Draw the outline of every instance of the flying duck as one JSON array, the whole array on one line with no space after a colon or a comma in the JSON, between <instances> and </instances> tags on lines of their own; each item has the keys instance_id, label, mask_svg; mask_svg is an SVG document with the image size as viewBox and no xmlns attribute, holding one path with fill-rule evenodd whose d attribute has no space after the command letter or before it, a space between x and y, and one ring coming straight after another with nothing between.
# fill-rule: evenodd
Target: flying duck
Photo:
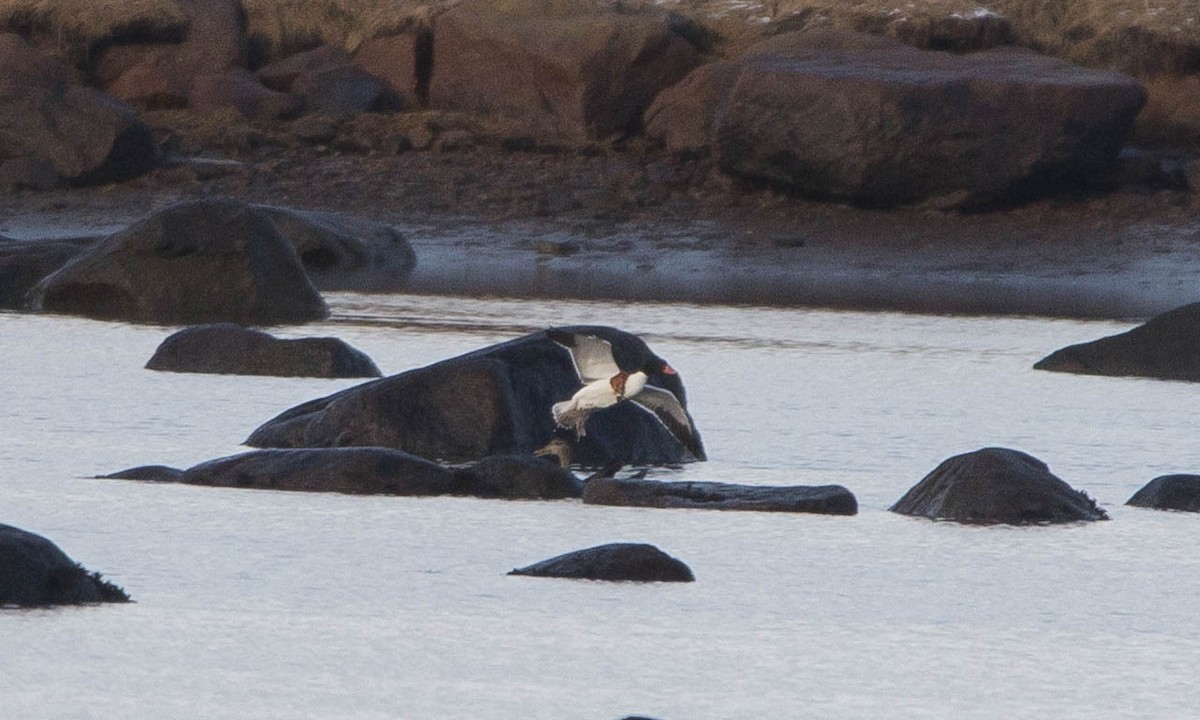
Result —
<instances>
[{"instance_id":1,"label":"flying duck","mask_svg":"<svg viewBox=\"0 0 1200 720\"><path fill-rule=\"evenodd\" d=\"M569 351L582 386L569 400L556 403L552 406L553 417L559 427L573 429L577 438L586 435L585 424L592 413L628 400L657 419L683 447L699 460L705 460L703 445L689 415L678 397L670 391L648 383L653 375L678 375L663 359L645 351L634 357L622 356L623 364L618 364L612 344L596 335L552 329L545 332L551 340Z\"/></svg>"}]
</instances>

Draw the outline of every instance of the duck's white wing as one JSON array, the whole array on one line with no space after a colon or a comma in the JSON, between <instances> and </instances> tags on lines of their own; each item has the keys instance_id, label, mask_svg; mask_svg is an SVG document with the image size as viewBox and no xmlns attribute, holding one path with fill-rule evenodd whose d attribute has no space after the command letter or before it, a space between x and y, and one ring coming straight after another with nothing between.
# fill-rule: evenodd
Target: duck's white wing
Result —
<instances>
[{"instance_id":1,"label":"duck's white wing","mask_svg":"<svg viewBox=\"0 0 1200 720\"><path fill-rule=\"evenodd\" d=\"M586 384L602 379L606 380L619 373L620 369L613 358L612 346L609 342L597 336L563 332L555 330L547 330L547 336L570 351L574 364L582 382Z\"/></svg>"},{"instance_id":2,"label":"duck's white wing","mask_svg":"<svg viewBox=\"0 0 1200 720\"><path fill-rule=\"evenodd\" d=\"M703 446L687 412L674 394L669 391L647 384L641 391L629 399L654 415L689 452L698 460L706 459Z\"/></svg>"}]
</instances>

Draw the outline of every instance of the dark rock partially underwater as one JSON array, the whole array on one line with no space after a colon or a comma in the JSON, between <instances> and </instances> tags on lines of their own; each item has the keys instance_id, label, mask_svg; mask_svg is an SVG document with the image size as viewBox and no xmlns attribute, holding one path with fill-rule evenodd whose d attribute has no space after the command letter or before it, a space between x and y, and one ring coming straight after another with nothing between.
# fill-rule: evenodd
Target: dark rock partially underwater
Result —
<instances>
[{"instance_id":1,"label":"dark rock partially underwater","mask_svg":"<svg viewBox=\"0 0 1200 720\"><path fill-rule=\"evenodd\" d=\"M608 477L592 477L584 485L583 500L585 504L645 507L809 513L839 515L853 515L857 513L857 500L849 490L839 485L815 486L757 486L710 482L663 482L640 479L619 479Z\"/></svg>"},{"instance_id":2,"label":"dark rock partially underwater","mask_svg":"<svg viewBox=\"0 0 1200 720\"><path fill-rule=\"evenodd\" d=\"M633 543L614 543L566 553L525 567L512 570L509 575L616 581L657 582L692 582L695 578L689 567L681 561L668 555L653 545Z\"/></svg>"},{"instance_id":3,"label":"dark rock partially underwater","mask_svg":"<svg viewBox=\"0 0 1200 720\"><path fill-rule=\"evenodd\" d=\"M1156 477L1139 490L1126 502L1127 505L1162 510L1172 510L1194 512L1200 512L1200 475L1188 474L1173 474Z\"/></svg>"},{"instance_id":4,"label":"dark rock partially underwater","mask_svg":"<svg viewBox=\"0 0 1200 720\"><path fill-rule=\"evenodd\" d=\"M311 281L320 291L349 290L364 292L393 292L402 288L416 264L416 256L409 242L392 226L362 218L332 213L268 206L254 206L269 215L282 236L292 245Z\"/></svg>"},{"instance_id":5,"label":"dark rock partially underwater","mask_svg":"<svg viewBox=\"0 0 1200 720\"><path fill-rule=\"evenodd\" d=\"M325 318L329 311L308 277L297 255L266 213L240 202L225 200L202 200L177 204L144 219L94 245L35 286L28 297L30 309L80 315L98 319L167 324L223 321L257 325L299 323Z\"/></svg>"},{"instance_id":6,"label":"dark rock partially underwater","mask_svg":"<svg viewBox=\"0 0 1200 720\"><path fill-rule=\"evenodd\" d=\"M555 430L550 405L573 396L580 383L568 351L539 332L511 341L358 386L296 406L260 426L245 443L255 447L306 447L379 446L397 448L425 458L463 463L496 454L530 454L547 443ZM615 460L638 465L672 464L700 459L688 452L655 417L627 402L592 414L585 435L575 446L573 460L583 466L603 466ZM644 357L654 355L640 338L610 327L582 326L561 329L593 334L612 342L616 356ZM654 375L649 382L674 393L686 409L686 396L679 375ZM630 362L632 368L644 362Z\"/></svg>"},{"instance_id":7,"label":"dark rock partially underwater","mask_svg":"<svg viewBox=\"0 0 1200 720\"><path fill-rule=\"evenodd\" d=\"M55 271L99 241L101 237L82 237L31 241L12 239L0 236L0 309L19 309L24 306L26 294L43 278Z\"/></svg>"},{"instance_id":8,"label":"dark rock partially underwater","mask_svg":"<svg viewBox=\"0 0 1200 720\"><path fill-rule=\"evenodd\" d=\"M177 483L215 487L376 495L425 496L452 495L507 499L540 499L549 500L580 497L580 481L568 471L532 457L487 457L470 466L451 468L395 449L376 447L312 448L281 450L258 450L208 461L184 470L158 465L136 467L101 476L105 478Z\"/></svg>"},{"instance_id":9,"label":"dark rock partially underwater","mask_svg":"<svg viewBox=\"0 0 1200 720\"><path fill-rule=\"evenodd\" d=\"M1022 451L992 447L952 457L940 464L889 509L894 512L936 519L978 524L1038 524L1101 520L1108 519L1106 513L1086 494L1074 489L1049 471L1046 464Z\"/></svg>"},{"instance_id":10,"label":"dark rock partially underwater","mask_svg":"<svg viewBox=\"0 0 1200 720\"><path fill-rule=\"evenodd\" d=\"M1171 380L1200 381L1200 303L1192 303L1158 315L1141 325L1123 333L1059 349L1035 364L1035 369L1082 374L1110 376L1137 376Z\"/></svg>"},{"instance_id":11,"label":"dark rock partially underwater","mask_svg":"<svg viewBox=\"0 0 1200 720\"><path fill-rule=\"evenodd\" d=\"M189 327L172 334L161 343L145 367L152 370L175 372L335 378L379 377L382 373L368 356L339 339L330 337L281 339L264 332L229 323L219 323Z\"/></svg>"},{"instance_id":12,"label":"dark rock partially underwater","mask_svg":"<svg viewBox=\"0 0 1200 720\"><path fill-rule=\"evenodd\" d=\"M0 606L20 606L24 607L103 602L128 602L130 598L121 588L101 578L99 573L90 573L71 559L51 541L39 535L7 525L0 524Z\"/></svg>"}]
</instances>

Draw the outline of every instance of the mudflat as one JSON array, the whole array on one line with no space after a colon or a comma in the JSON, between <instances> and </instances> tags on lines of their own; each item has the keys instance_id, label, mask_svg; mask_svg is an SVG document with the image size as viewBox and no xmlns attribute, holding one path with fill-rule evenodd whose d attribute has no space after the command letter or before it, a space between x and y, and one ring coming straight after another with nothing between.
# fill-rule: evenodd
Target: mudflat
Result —
<instances>
[{"instance_id":1,"label":"mudflat","mask_svg":"<svg viewBox=\"0 0 1200 720\"><path fill-rule=\"evenodd\" d=\"M105 232L179 201L218 195L252 202L345 213L390 223L403 230L419 257L408 288L416 293L586 298L839 307L943 313L1022 314L1073 317L1144 317L1197 299L1195 278L1200 270L1200 203L1189 190L1152 190L1142 187L1054 199L1011 209L974 214L924 209L874 210L807 201L733 181L700 162L682 162L648 149L601 146L541 151L470 142L391 154L325 146L285 147L269 143L231 153L229 147L200 149L137 180L99 187L0 194L0 234L28 239Z\"/></svg>"}]
</instances>

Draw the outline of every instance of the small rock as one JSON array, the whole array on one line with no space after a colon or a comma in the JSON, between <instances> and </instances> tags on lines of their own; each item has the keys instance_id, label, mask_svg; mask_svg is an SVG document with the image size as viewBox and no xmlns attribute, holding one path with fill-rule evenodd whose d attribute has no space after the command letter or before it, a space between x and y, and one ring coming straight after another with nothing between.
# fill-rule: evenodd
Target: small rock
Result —
<instances>
[{"instance_id":1,"label":"small rock","mask_svg":"<svg viewBox=\"0 0 1200 720\"><path fill-rule=\"evenodd\" d=\"M1172 510L1194 512L1200 512L1200 475L1188 474L1172 474L1155 478L1137 492L1127 501L1126 505L1163 510Z\"/></svg>"},{"instance_id":2,"label":"small rock","mask_svg":"<svg viewBox=\"0 0 1200 720\"><path fill-rule=\"evenodd\" d=\"M336 378L379 377L383 374L369 357L337 338L313 338L281 339L264 332L229 323L219 323L189 327L172 334L161 343L146 365L146 369L171 372Z\"/></svg>"},{"instance_id":3,"label":"small rock","mask_svg":"<svg viewBox=\"0 0 1200 720\"><path fill-rule=\"evenodd\" d=\"M521 568L512 570L509 575L616 581L653 582L692 582L695 578L689 567L681 561L668 555L653 545L632 543L613 543L568 553Z\"/></svg>"}]
</instances>

